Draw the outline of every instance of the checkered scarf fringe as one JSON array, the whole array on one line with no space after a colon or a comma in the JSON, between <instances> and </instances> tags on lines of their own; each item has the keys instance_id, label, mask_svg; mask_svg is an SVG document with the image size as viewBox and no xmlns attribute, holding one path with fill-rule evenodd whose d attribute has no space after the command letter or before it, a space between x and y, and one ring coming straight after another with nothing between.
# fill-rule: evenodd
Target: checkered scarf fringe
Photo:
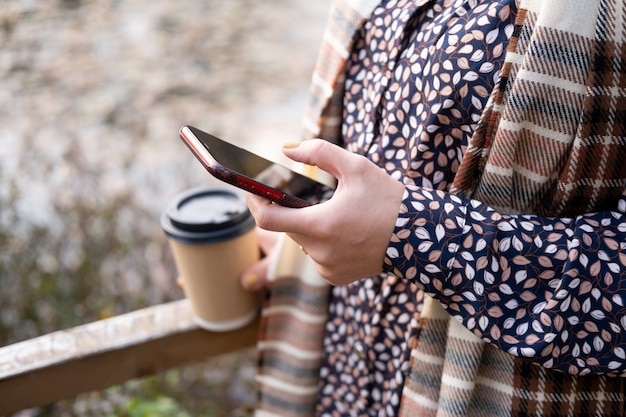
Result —
<instances>
[{"instance_id":1,"label":"checkered scarf fringe","mask_svg":"<svg viewBox=\"0 0 626 417\"><path fill-rule=\"evenodd\" d=\"M481 200L501 210L513 213L536 213L544 215L568 215L614 208L626 182L625 144L626 82L624 35L625 3L615 0L522 0L517 24L499 85L495 88L458 173L452 191ZM626 416L624 379L599 376L578 377L549 370L515 358L474 337L444 312L439 304L428 298L422 314L419 341L411 353L411 371L406 380L400 413L404 416L551 416ZM259 349L257 417L315 415L329 287L318 277L310 260L299 252L296 245L287 239L282 249L281 266L264 309ZM341 90L343 69L354 31L379 1L348 1L333 3L312 85L310 106L304 122L306 137L323 137L337 143L340 138L342 107ZM555 26L549 17L559 11L582 8L588 11L578 15L570 13ZM557 84L547 73L570 82ZM591 35L580 32L592 23ZM598 11L597 21L590 19Z\"/></svg>"}]
</instances>

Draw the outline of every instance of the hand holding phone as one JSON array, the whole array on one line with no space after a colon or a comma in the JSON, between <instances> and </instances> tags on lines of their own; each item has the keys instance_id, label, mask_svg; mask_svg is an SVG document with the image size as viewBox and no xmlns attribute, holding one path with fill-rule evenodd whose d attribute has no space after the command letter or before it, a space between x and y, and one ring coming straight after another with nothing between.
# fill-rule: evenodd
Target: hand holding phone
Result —
<instances>
[{"instance_id":1,"label":"hand holding phone","mask_svg":"<svg viewBox=\"0 0 626 417\"><path fill-rule=\"evenodd\" d=\"M334 190L330 187L281 165L266 159L244 149L236 146L191 126L183 126L180 130L180 135L182 140L207 170L211 174L220 180L284 206L298 208L309 206L330 198Z\"/></svg>"}]
</instances>

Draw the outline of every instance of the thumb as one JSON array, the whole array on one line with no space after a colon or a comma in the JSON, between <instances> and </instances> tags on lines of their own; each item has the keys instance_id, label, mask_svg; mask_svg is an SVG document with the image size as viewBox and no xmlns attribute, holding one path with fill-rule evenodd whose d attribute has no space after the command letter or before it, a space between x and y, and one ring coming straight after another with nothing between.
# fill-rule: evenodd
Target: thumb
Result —
<instances>
[{"instance_id":1,"label":"thumb","mask_svg":"<svg viewBox=\"0 0 626 417\"><path fill-rule=\"evenodd\" d=\"M352 153L335 144L322 139L312 139L297 143L289 142L283 146L283 153L292 160L306 164L316 166L332 175L338 179L345 175L347 168L353 167L356 161L365 158Z\"/></svg>"}]
</instances>

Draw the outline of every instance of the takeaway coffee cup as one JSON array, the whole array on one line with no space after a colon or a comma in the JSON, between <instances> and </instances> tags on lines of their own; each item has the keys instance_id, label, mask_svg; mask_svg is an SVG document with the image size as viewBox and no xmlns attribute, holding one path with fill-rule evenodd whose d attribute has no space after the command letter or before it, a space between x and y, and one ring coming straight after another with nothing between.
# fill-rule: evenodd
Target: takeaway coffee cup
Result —
<instances>
[{"instance_id":1,"label":"takeaway coffee cup","mask_svg":"<svg viewBox=\"0 0 626 417\"><path fill-rule=\"evenodd\" d=\"M243 289L238 281L242 272L260 258L255 231L255 223L247 207L243 194L237 191L223 188L197 188L185 192L175 197L162 214L161 225L167 236L186 297L189 299L197 322L203 328L213 331L228 331L242 327L252 321L258 313L259 299L257 294Z\"/></svg>"}]
</instances>

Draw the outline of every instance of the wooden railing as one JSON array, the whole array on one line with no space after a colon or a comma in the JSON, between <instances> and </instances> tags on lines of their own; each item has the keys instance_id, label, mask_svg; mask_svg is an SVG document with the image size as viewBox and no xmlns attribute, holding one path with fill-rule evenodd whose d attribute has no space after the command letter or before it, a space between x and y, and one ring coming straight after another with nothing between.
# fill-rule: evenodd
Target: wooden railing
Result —
<instances>
[{"instance_id":1,"label":"wooden railing","mask_svg":"<svg viewBox=\"0 0 626 417\"><path fill-rule=\"evenodd\" d=\"M187 299L155 306L111 318L56 332L0 348L0 417L28 408L49 404L59 400L73 397L84 392L104 389L132 379L146 376L214 356L253 346L256 340L258 329L258 320L237 331L223 333L209 332L198 327L195 323Z\"/></svg>"}]
</instances>

